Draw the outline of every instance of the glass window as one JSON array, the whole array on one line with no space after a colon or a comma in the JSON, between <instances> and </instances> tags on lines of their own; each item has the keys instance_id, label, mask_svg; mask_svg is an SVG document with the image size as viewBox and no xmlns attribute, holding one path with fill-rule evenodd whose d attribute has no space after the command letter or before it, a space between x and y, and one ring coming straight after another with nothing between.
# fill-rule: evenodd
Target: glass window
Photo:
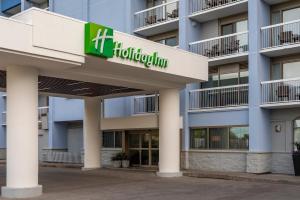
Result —
<instances>
[{"instance_id":1,"label":"glass window","mask_svg":"<svg viewBox=\"0 0 300 200\"><path fill-rule=\"evenodd\" d=\"M122 132L120 131L115 131L117 132L111 131L105 131L107 132L103 132L102 137L102 146L106 148L122 148Z\"/></svg>"},{"instance_id":2,"label":"glass window","mask_svg":"<svg viewBox=\"0 0 300 200\"><path fill-rule=\"evenodd\" d=\"M296 119L298 120L294 120L294 142L300 142L300 119Z\"/></svg>"},{"instance_id":3,"label":"glass window","mask_svg":"<svg viewBox=\"0 0 300 200\"><path fill-rule=\"evenodd\" d=\"M193 149L211 149L224 150L228 149L239 150L245 150L249 149L249 131L248 127L222 127L218 128L207 128L191 129L190 136L190 148ZM300 140L300 133L299 135L299 142ZM300 132L300 127L299 129L299 134ZM299 123L300 125L300 120Z\"/></svg>"},{"instance_id":4,"label":"glass window","mask_svg":"<svg viewBox=\"0 0 300 200\"><path fill-rule=\"evenodd\" d=\"M234 127L230 128L229 148L232 149L248 149L249 147L249 132L248 127Z\"/></svg>"},{"instance_id":5,"label":"glass window","mask_svg":"<svg viewBox=\"0 0 300 200\"><path fill-rule=\"evenodd\" d=\"M240 70L239 84L247 84L249 80L247 79L249 79L249 75L248 68L246 65L245 67L241 67Z\"/></svg>"},{"instance_id":6,"label":"glass window","mask_svg":"<svg viewBox=\"0 0 300 200\"><path fill-rule=\"evenodd\" d=\"M225 24L227 25L223 25L221 29L222 29L222 35L226 35L233 34L235 32L234 29L234 24Z\"/></svg>"},{"instance_id":7,"label":"glass window","mask_svg":"<svg viewBox=\"0 0 300 200\"><path fill-rule=\"evenodd\" d=\"M286 79L291 78L295 78L300 76L300 62L292 62L290 63L284 63L283 66L283 78Z\"/></svg>"},{"instance_id":8,"label":"glass window","mask_svg":"<svg viewBox=\"0 0 300 200\"><path fill-rule=\"evenodd\" d=\"M300 8L292 8L294 9L284 10L283 13L283 22L287 22L300 19Z\"/></svg>"},{"instance_id":9,"label":"glass window","mask_svg":"<svg viewBox=\"0 0 300 200\"><path fill-rule=\"evenodd\" d=\"M228 128L213 128L209 129L209 137L210 149L228 149Z\"/></svg>"},{"instance_id":10,"label":"glass window","mask_svg":"<svg viewBox=\"0 0 300 200\"><path fill-rule=\"evenodd\" d=\"M122 148L122 132L120 131L116 131L115 134L115 148Z\"/></svg>"},{"instance_id":11,"label":"glass window","mask_svg":"<svg viewBox=\"0 0 300 200\"><path fill-rule=\"evenodd\" d=\"M191 132L191 139L190 144L192 149L205 149L209 146L207 146L208 142L207 139L208 141L207 129L205 128L201 128L203 129L193 129Z\"/></svg>"},{"instance_id":12,"label":"glass window","mask_svg":"<svg viewBox=\"0 0 300 200\"><path fill-rule=\"evenodd\" d=\"M274 63L271 67L271 80L278 80L282 78L281 68L281 64L280 63L276 63L275 65Z\"/></svg>"},{"instance_id":13,"label":"glass window","mask_svg":"<svg viewBox=\"0 0 300 200\"><path fill-rule=\"evenodd\" d=\"M162 40L157 40L156 42L170 46L177 46L178 44L177 37L169 37L171 38L160 39Z\"/></svg>"},{"instance_id":14,"label":"glass window","mask_svg":"<svg viewBox=\"0 0 300 200\"><path fill-rule=\"evenodd\" d=\"M139 148L140 146L140 142L139 144L140 138L139 139L140 135L141 134L129 134L129 140L128 138L129 148Z\"/></svg>"},{"instance_id":15,"label":"glass window","mask_svg":"<svg viewBox=\"0 0 300 200\"><path fill-rule=\"evenodd\" d=\"M114 132L103 132L103 147L110 148L114 148Z\"/></svg>"},{"instance_id":16,"label":"glass window","mask_svg":"<svg viewBox=\"0 0 300 200\"><path fill-rule=\"evenodd\" d=\"M239 76L239 66L237 65L232 65L234 66L230 66L222 67L220 69L220 86L238 85L240 83L238 82Z\"/></svg>"}]
</instances>

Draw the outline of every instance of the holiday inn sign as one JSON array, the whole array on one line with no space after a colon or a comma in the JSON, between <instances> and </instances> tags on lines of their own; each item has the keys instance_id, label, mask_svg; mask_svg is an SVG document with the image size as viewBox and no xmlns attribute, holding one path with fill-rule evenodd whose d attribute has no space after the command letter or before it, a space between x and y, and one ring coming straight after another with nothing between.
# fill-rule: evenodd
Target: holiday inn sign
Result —
<instances>
[{"instance_id":1,"label":"holiday inn sign","mask_svg":"<svg viewBox=\"0 0 300 200\"><path fill-rule=\"evenodd\" d=\"M163 69L168 67L168 60L159 56L157 51L150 54L143 53L142 48L127 47L125 48L123 47L123 43L119 41L114 41L114 30L111 28L96 24L92 23L85 23L85 54L97 56L104 58L111 58L116 57L136 62L143 64L147 68L152 67L158 67Z\"/></svg>"}]
</instances>

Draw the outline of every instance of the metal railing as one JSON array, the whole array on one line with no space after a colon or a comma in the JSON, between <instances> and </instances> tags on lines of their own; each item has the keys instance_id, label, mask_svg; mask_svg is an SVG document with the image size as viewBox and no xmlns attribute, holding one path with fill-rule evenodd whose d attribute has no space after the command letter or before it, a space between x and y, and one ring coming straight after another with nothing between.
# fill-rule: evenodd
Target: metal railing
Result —
<instances>
[{"instance_id":1,"label":"metal railing","mask_svg":"<svg viewBox=\"0 0 300 200\"><path fill-rule=\"evenodd\" d=\"M246 1L244 0L190 0L190 12L191 14L208 10L217 8L231 4L243 1Z\"/></svg>"},{"instance_id":2,"label":"metal railing","mask_svg":"<svg viewBox=\"0 0 300 200\"><path fill-rule=\"evenodd\" d=\"M148 26L165 22L173 20L178 18L179 16L179 0L175 0L175 1L164 3L160 5L147 9L137 12L134 14L135 22L135 27L136 29Z\"/></svg>"},{"instance_id":3,"label":"metal railing","mask_svg":"<svg viewBox=\"0 0 300 200\"><path fill-rule=\"evenodd\" d=\"M39 124L42 123L42 117L45 117L43 116L47 117L49 111L49 107L47 106L43 107L39 107L38 110L38 122ZM2 113L2 125L6 125L7 121L6 116L7 112L5 111L3 112Z\"/></svg>"},{"instance_id":4,"label":"metal railing","mask_svg":"<svg viewBox=\"0 0 300 200\"><path fill-rule=\"evenodd\" d=\"M140 96L134 97L134 114L139 114L154 113L158 112L159 108L158 107L159 96L157 95L148 95L146 96Z\"/></svg>"},{"instance_id":5,"label":"metal railing","mask_svg":"<svg viewBox=\"0 0 300 200\"><path fill-rule=\"evenodd\" d=\"M244 31L246 32L241 32L223 36L218 37L199 41L190 43L189 45L190 47L190 51L207 57L212 58L223 56L229 56L227 55L237 54L241 53L248 52L248 31Z\"/></svg>"},{"instance_id":6,"label":"metal railing","mask_svg":"<svg viewBox=\"0 0 300 200\"><path fill-rule=\"evenodd\" d=\"M285 79L279 80L265 81L261 83L262 100L262 104L268 104L285 103L300 102L300 78L294 78L292 79Z\"/></svg>"},{"instance_id":7,"label":"metal railing","mask_svg":"<svg viewBox=\"0 0 300 200\"><path fill-rule=\"evenodd\" d=\"M208 109L221 108L234 107L247 106L248 104L248 84L244 84L242 85L238 85L221 87L202 89L195 90L191 90L189 93L189 108L191 111L195 110Z\"/></svg>"},{"instance_id":8,"label":"metal railing","mask_svg":"<svg viewBox=\"0 0 300 200\"><path fill-rule=\"evenodd\" d=\"M286 45L292 45L290 44L300 43L300 19L288 22L278 24L264 27L261 28L261 43L262 41L261 48L264 49L278 47Z\"/></svg>"}]
</instances>

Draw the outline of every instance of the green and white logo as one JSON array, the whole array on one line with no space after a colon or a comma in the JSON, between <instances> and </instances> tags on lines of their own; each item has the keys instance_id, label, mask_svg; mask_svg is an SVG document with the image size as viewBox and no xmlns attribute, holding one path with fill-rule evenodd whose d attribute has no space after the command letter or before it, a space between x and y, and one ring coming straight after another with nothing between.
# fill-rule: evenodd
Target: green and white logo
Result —
<instances>
[{"instance_id":1,"label":"green and white logo","mask_svg":"<svg viewBox=\"0 0 300 200\"><path fill-rule=\"evenodd\" d=\"M164 58L158 56L158 52L154 52L151 54L144 54L141 48L132 48L134 47L123 48L123 43L113 40L114 36L114 32L112 28L107 27L100 25L92 23L86 23L85 26L85 53L88 54L98 56L105 58L111 58L115 56L119 58L141 63L147 68L152 66L162 68L162 69L167 68L168 64L168 60Z\"/></svg>"},{"instance_id":2,"label":"green and white logo","mask_svg":"<svg viewBox=\"0 0 300 200\"><path fill-rule=\"evenodd\" d=\"M96 24L92 23L89 23L85 24L85 53L103 57L106 58L112 58L113 56L113 50L114 46L113 37L114 32L111 28Z\"/></svg>"}]
</instances>

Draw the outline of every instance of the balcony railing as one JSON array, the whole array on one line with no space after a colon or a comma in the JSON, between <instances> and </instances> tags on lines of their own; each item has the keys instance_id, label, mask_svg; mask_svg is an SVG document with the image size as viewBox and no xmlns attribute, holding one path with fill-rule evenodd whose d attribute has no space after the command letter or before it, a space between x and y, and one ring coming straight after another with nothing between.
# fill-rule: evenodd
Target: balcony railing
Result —
<instances>
[{"instance_id":1,"label":"balcony railing","mask_svg":"<svg viewBox=\"0 0 300 200\"><path fill-rule=\"evenodd\" d=\"M242 1L245 1L243 0L190 0L190 10L191 14L199 12L207 11L208 10L217 8L231 4Z\"/></svg>"},{"instance_id":2,"label":"balcony railing","mask_svg":"<svg viewBox=\"0 0 300 200\"><path fill-rule=\"evenodd\" d=\"M43 116L47 117L49 111L49 107L45 106L47 107L39 107L38 110L38 120L39 126L42 122L42 117L45 117ZM2 113L2 125L6 125L7 119L6 121L6 116L7 112L5 111L3 112Z\"/></svg>"},{"instance_id":3,"label":"balcony railing","mask_svg":"<svg viewBox=\"0 0 300 200\"><path fill-rule=\"evenodd\" d=\"M191 90L189 93L189 99L190 105L189 107L190 111L197 110L202 110L222 108L236 107L247 106L248 104L248 84L242 84L244 85L239 85L222 87L202 89L195 90Z\"/></svg>"},{"instance_id":4,"label":"balcony railing","mask_svg":"<svg viewBox=\"0 0 300 200\"><path fill-rule=\"evenodd\" d=\"M214 58L224 56L225 56L247 52L248 52L248 31L244 32L241 32L233 34L218 37L200 41L190 43L190 51L210 58Z\"/></svg>"},{"instance_id":5,"label":"balcony railing","mask_svg":"<svg viewBox=\"0 0 300 200\"><path fill-rule=\"evenodd\" d=\"M179 16L179 0L175 0L175 1L170 2L159 5L145 10L140 11L135 13L135 28L138 29L144 27L161 23L166 22L177 19Z\"/></svg>"},{"instance_id":6,"label":"balcony railing","mask_svg":"<svg viewBox=\"0 0 300 200\"><path fill-rule=\"evenodd\" d=\"M284 23L269 26L261 28L261 34L262 40L261 38L262 44L261 43L262 49L264 49L278 47L288 45L299 43L300 43L300 20L297 20Z\"/></svg>"},{"instance_id":7,"label":"balcony railing","mask_svg":"<svg viewBox=\"0 0 300 200\"><path fill-rule=\"evenodd\" d=\"M266 104L287 103L300 102L300 78L295 78L293 79L284 79L280 80L266 81L261 83L262 97L262 105Z\"/></svg>"},{"instance_id":8,"label":"balcony railing","mask_svg":"<svg viewBox=\"0 0 300 200\"><path fill-rule=\"evenodd\" d=\"M158 112L158 95L149 95L145 96L142 96L134 97L134 114L141 114L154 113Z\"/></svg>"}]
</instances>

